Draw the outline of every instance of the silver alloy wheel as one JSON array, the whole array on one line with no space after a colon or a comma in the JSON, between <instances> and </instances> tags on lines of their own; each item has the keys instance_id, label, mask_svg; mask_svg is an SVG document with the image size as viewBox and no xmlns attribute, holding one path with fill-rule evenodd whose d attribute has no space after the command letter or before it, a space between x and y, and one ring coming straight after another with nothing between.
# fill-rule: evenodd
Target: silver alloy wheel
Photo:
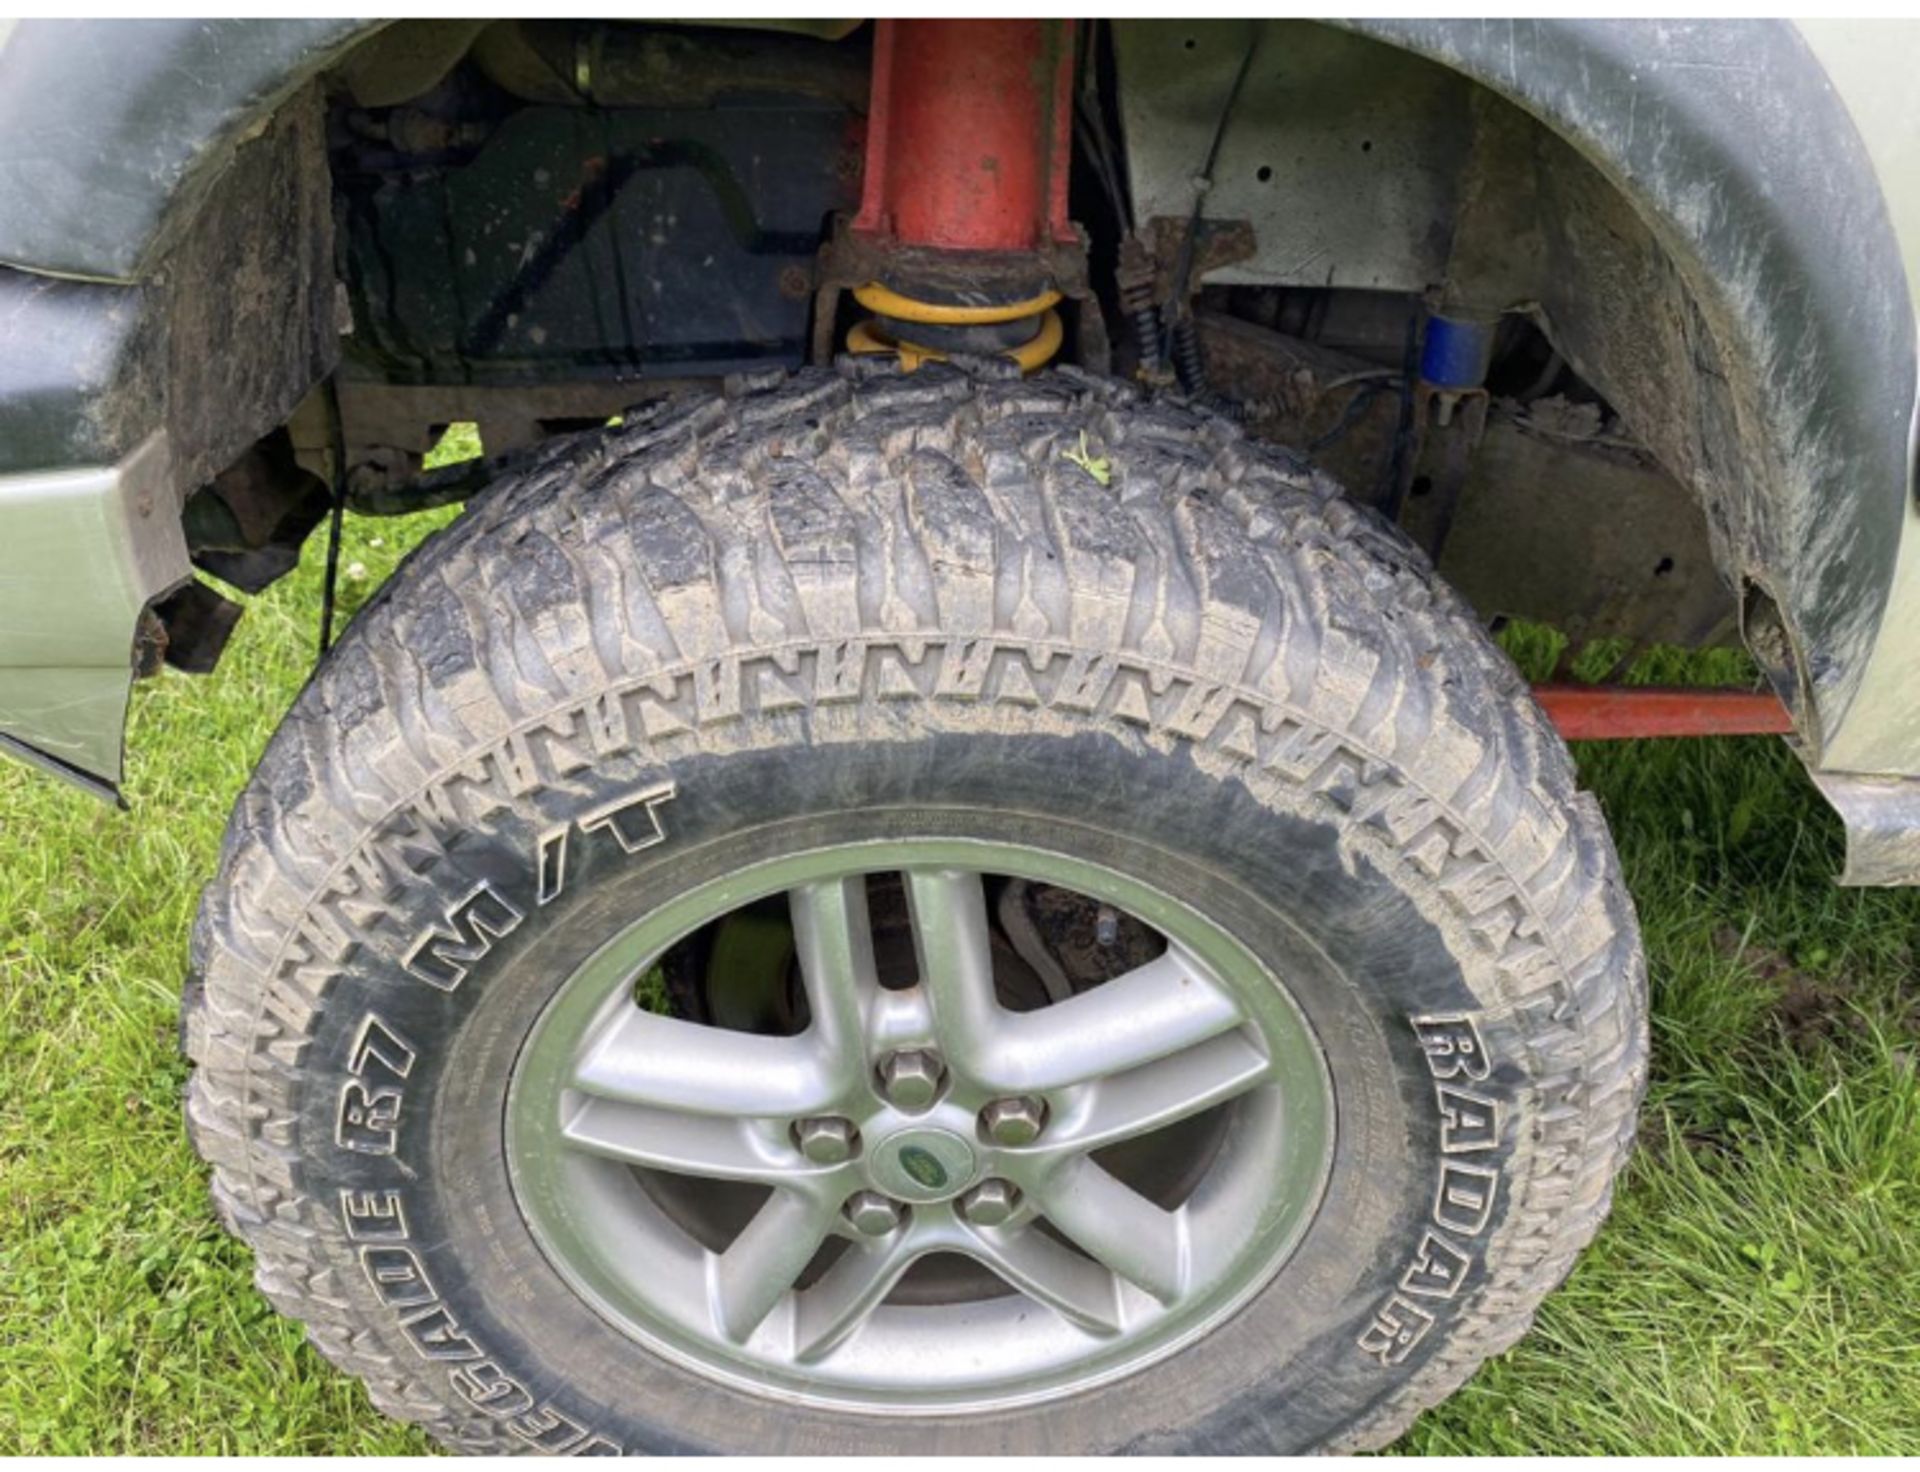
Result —
<instances>
[{"instance_id":1,"label":"silver alloy wheel","mask_svg":"<svg viewBox=\"0 0 1920 1472\"><path fill-rule=\"evenodd\" d=\"M687 1366L769 1396L878 1414L986 1409L1066 1395L1139 1368L1202 1335L1269 1282L1306 1230L1331 1166L1335 1116L1324 1060L1303 1016L1271 973L1225 930L1149 884L1061 853L971 840L921 839L847 845L773 859L695 889L627 927L568 977L531 1032L509 1085L506 1152L521 1210L555 1268L619 1329ZM654 1014L635 1002L635 983L678 941L733 909L786 892L810 1022L792 1037L741 1032ZM1165 938L1165 953L1093 988L1027 1012L1009 1011L995 996L983 875L1006 875L1070 889L1133 915ZM1232 1112L1191 1188L1165 1206L1108 1172L1095 1153L1219 1110ZM903 875L918 963L917 985L882 987L868 912L866 875ZM762 1198L730 1243L706 1242L649 1182L664 1179L719 1194L757 1189ZM935 1303L898 1290L910 1267L946 1253L981 1264L1012 1290ZM944 1068L932 1103L901 1107L886 1094L886 1060L904 1051L930 1054ZM818 1120L848 1120L858 1132L851 1158L821 1163L802 1151L799 1126ZM1030 1101L1044 1116L1029 1144L996 1143L981 1114L1003 1100ZM869 1199L876 1194L899 1207L891 1228ZM970 1219L967 1198L994 1205Z\"/></svg>"}]
</instances>

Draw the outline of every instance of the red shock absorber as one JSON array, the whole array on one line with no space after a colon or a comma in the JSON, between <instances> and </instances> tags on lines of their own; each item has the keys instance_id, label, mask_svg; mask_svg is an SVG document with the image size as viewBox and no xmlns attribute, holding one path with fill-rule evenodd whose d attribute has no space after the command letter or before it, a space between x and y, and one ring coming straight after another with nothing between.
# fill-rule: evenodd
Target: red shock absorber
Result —
<instances>
[{"instance_id":1,"label":"red shock absorber","mask_svg":"<svg viewBox=\"0 0 1920 1472\"><path fill-rule=\"evenodd\" d=\"M1072 22L1052 20L912 20L877 21L862 204L850 228L855 243L874 264L873 276L853 292L876 316L853 330L848 345L854 352L896 352L906 367L955 353L1004 354L1028 371L1050 360L1061 344L1060 287L1054 265L1062 247L1077 254L1080 244L1066 213L1071 141Z\"/></svg>"}]
</instances>

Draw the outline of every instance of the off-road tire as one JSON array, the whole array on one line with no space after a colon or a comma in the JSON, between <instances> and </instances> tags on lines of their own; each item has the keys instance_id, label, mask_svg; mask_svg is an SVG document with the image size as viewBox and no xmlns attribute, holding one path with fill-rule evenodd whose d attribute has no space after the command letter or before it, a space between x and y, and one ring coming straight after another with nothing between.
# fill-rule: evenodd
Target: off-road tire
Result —
<instances>
[{"instance_id":1,"label":"off-road tire","mask_svg":"<svg viewBox=\"0 0 1920 1472\"><path fill-rule=\"evenodd\" d=\"M475 1450L1250 1451L1378 1448L1519 1336L1601 1222L1632 1134L1646 1056L1643 970L1634 918L1604 821L1515 670L1412 546L1305 466L1222 421L1069 371L986 383L937 365L914 375L817 372L631 416L622 428L563 439L422 547L357 618L288 715L237 805L194 932L187 1113L221 1220L255 1249L259 1288L388 1413ZM1342 1151L1312 1227L1280 1276L1293 1316L1262 1298L1171 1360L1084 1394L984 1416L864 1417L766 1401L645 1353L548 1278L493 1181L498 1081L472 1077L471 1013L546 982L511 964L544 924L542 838L575 824L573 885L662 883L739 828L792 821L854 829L874 813L956 801L923 752L973 753L968 801L1212 872L1285 915L1327 953L1341 995L1306 1008L1329 1051ZM584 842L581 816L667 787L619 842ZM424 986L407 963L437 933L450 971ZM457 911L484 888L505 906L463 933Z\"/></svg>"}]
</instances>

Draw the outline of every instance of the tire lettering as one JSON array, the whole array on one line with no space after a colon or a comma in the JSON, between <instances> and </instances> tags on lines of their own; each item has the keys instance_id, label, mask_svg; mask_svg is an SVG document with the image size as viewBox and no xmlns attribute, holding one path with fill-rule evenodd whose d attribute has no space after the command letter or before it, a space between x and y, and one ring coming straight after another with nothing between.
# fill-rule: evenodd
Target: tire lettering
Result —
<instances>
[{"instance_id":1,"label":"tire lettering","mask_svg":"<svg viewBox=\"0 0 1920 1472\"><path fill-rule=\"evenodd\" d=\"M360 1248L361 1267L373 1291L387 1307L400 1311L400 1325L416 1351L426 1360L449 1365L448 1380L461 1399L494 1422L501 1430L540 1452L570 1455L622 1455L622 1446L549 1403L540 1403L471 1336L439 1296L411 1243L407 1214L399 1191L340 1190L341 1222L350 1240L373 1244Z\"/></svg>"},{"instance_id":2,"label":"tire lettering","mask_svg":"<svg viewBox=\"0 0 1920 1472\"><path fill-rule=\"evenodd\" d=\"M535 865L537 903L543 907L559 896L565 884L569 828L563 826L546 832L539 840Z\"/></svg>"},{"instance_id":3,"label":"tire lettering","mask_svg":"<svg viewBox=\"0 0 1920 1472\"><path fill-rule=\"evenodd\" d=\"M1470 1260L1464 1251L1436 1232L1429 1230L1424 1235L1413 1262L1403 1275L1400 1284L1403 1291L1412 1295L1450 1300L1455 1296L1470 1267Z\"/></svg>"},{"instance_id":4,"label":"tire lettering","mask_svg":"<svg viewBox=\"0 0 1920 1472\"><path fill-rule=\"evenodd\" d=\"M549 1405L507 1421L507 1429L531 1446L545 1454L563 1454L586 1440L590 1434L584 1426Z\"/></svg>"},{"instance_id":5,"label":"tire lettering","mask_svg":"<svg viewBox=\"0 0 1920 1472\"><path fill-rule=\"evenodd\" d=\"M1462 1162L1450 1157L1498 1148L1500 1101L1465 1088L1458 1080L1486 1083L1493 1067L1473 1017L1466 1014L1409 1017L1430 1076L1440 1128L1442 1157L1427 1229L1392 1293L1379 1305L1356 1341L1361 1352L1386 1369L1402 1365L1435 1325L1439 1304L1455 1299L1476 1265L1480 1236L1490 1223L1499 1177L1497 1167Z\"/></svg>"},{"instance_id":6,"label":"tire lettering","mask_svg":"<svg viewBox=\"0 0 1920 1472\"><path fill-rule=\"evenodd\" d=\"M373 1289L390 1308L416 1308L433 1303L438 1296L413 1250L404 1244L362 1247L361 1258L363 1271Z\"/></svg>"},{"instance_id":7,"label":"tire lettering","mask_svg":"<svg viewBox=\"0 0 1920 1472\"><path fill-rule=\"evenodd\" d=\"M349 1052L347 1067L352 1076L342 1086L336 1126L336 1143L340 1148L368 1155L391 1155L395 1148L403 1098L402 1084L413 1068L417 1052L383 1020L370 1011L364 1018Z\"/></svg>"},{"instance_id":8,"label":"tire lettering","mask_svg":"<svg viewBox=\"0 0 1920 1472\"><path fill-rule=\"evenodd\" d=\"M342 1086L336 1125L336 1143L341 1148L361 1154L388 1156L394 1152L402 1095L398 1088L379 1086L370 1088L351 1078Z\"/></svg>"},{"instance_id":9,"label":"tire lettering","mask_svg":"<svg viewBox=\"0 0 1920 1472\"><path fill-rule=\"evenodd\" d=\"M625 854L631 855L664 841L666 834L658 808L676 796L675 783L667 781L615 801L576 819L575 824L583 835L603 831L609 831Z\"/></svg>"},{"instance_id":10,"label":"tire lettering","mask_svg":"<svg viewBox=\"0 0 1920 1472\"><path fill-rule=\"evenodd\" d=\"M603 832L611 836L625 855L632 855L665 841L667 835L659 808L677 795L674 782L666 781L614 800L576 818L570 826L584 837ZM565 887L570 827L564 824L543 834L538 840L534 865L538 905L545 906L560 895Z\"/></svg>"},{"instance_id":11,"label":"tire lettering","mask_svg":"<svg viewBox=\"0 0 1920 1472\"><path fill-rule=\"evenodd\" d=\"M1444 1080L1462 1077L1476 1081L1486 1080L1490 1070L1484 1047L1472 1018L1463 1013L1441 1016L1414 1017L1412 1023L1426 1056L1429 1069L1435 1079Z\"/></svg>"},{"instance_id":12,"label":"tire lettering","mask_svg":"<svg viewBox=\"0 0 1920 1472\"><path fill-rule=\"evenodd\" d=\"M341 1189L340 1193L341 1213L348 1237L356 1241L404 1241L408 1236L407 1223L398 1192L389 1190L380 1192Z\"/></svg>"},{"instance_id":13,"label":"tire lettering","mask_svg":"<svg viewBox=\"0 0 1920 1472\"><path fill-rule=\"evenodd\" d=\"M498 1417L518 1417L534 1409L534 1400L524 1386L490 1359L474 1365L462 1367L451 1372L450 1381L458 1394L476 1409Z\"/></svg>"},{"instance_id":14,"label":"tire lettering","mask_svg":"<svg viewBox=\"0 0 1920 1472\"><path fill-rule=\"evenodd\" d=\"M349 1055L348 1070L356 1076L367 1077L371 1069L382 1070L396 1080L404 1080L410 1075L417 1051L376 1014L367 1013Z\"/></svg>"},{"instance_id":15,"label":"tire lettering","mask_svg":"<svg viewBox=\"0 0 1920 1472\"><path fill-rule=\"evenodd\" d=\"M443 926L435 926L419 937L404 959L405 971L443 991L454 991L468 974L471 967L490 953L494 941L514 931L525 917L495 891L489 882L483 881L448 913Z\"/></svg>"},{"instance_id":16,"label":"tire lettering","mask_svg":"<svg viewBox=\"0 0 1920 1472\"><path fill-rule=\"evenodd\" d=\"M1401 1364L1434 1326L1434 1316L1397 1292L1377 1309L1372 1320L1362 1332L1358 1342L1362 1351L1388 1367Z\"/></svg>"},{"instance_id":17,"label":"tire lettering","mask_svg":"<svg viewBox=\"0 0 1920 1472\"><path fill-rule=\"evenodd\" d=\"M1449 1161L1442 1167L1431 1216L1436 1225L1466 1236L1475 1236L1486 1226L1490 1216L1498 1173L1487 1168Z\"/></svg>"},{"instance_id":18,"label":"tire lettering","mask_svg":"<svg viewBox=\"0 0 1920 1472\"><path fill-rule=\"evenodd\" d=\"M1498 1102L1453 1085L1443 1084L1436 1087L1436 1100L1442 1123L1442 1151L1448 1154L1479 1152L1496 1148L1499 1140Z\"/></svg>"},{"instance_id":19,"label":"tire lettering","mask_svg":"<svg viewBox=\"0 0 1920 1472\"><path fill-rule=\"evenodd\" d=\"M435 1361L455 1361L476 1360L483 1357L477 1346L462 1331L459 1322L443 1303L434 1300L428 1307L401 1321L402 1327L415 1348L424 1358Z\"/></svg>"}]
</instances>

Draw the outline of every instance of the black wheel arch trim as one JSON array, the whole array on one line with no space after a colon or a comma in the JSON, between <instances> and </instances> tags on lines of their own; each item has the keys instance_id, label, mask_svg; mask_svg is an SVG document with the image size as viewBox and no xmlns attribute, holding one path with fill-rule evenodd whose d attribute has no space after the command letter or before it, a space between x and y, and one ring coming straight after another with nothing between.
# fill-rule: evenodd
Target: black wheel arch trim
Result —
<instances>
[{"instance_id":1,"label":"black wheel arch trim","mask_svg":"<svg viewBox=\"0 0 1920 1472\"><path fill-rule=\"evenodd\" d=\"M130 284L149 274L237 147L279 102L386 22L333 18L315 20L22 20L0 31L0 262L54 275Z\"/></svg>"}]
</instances>

